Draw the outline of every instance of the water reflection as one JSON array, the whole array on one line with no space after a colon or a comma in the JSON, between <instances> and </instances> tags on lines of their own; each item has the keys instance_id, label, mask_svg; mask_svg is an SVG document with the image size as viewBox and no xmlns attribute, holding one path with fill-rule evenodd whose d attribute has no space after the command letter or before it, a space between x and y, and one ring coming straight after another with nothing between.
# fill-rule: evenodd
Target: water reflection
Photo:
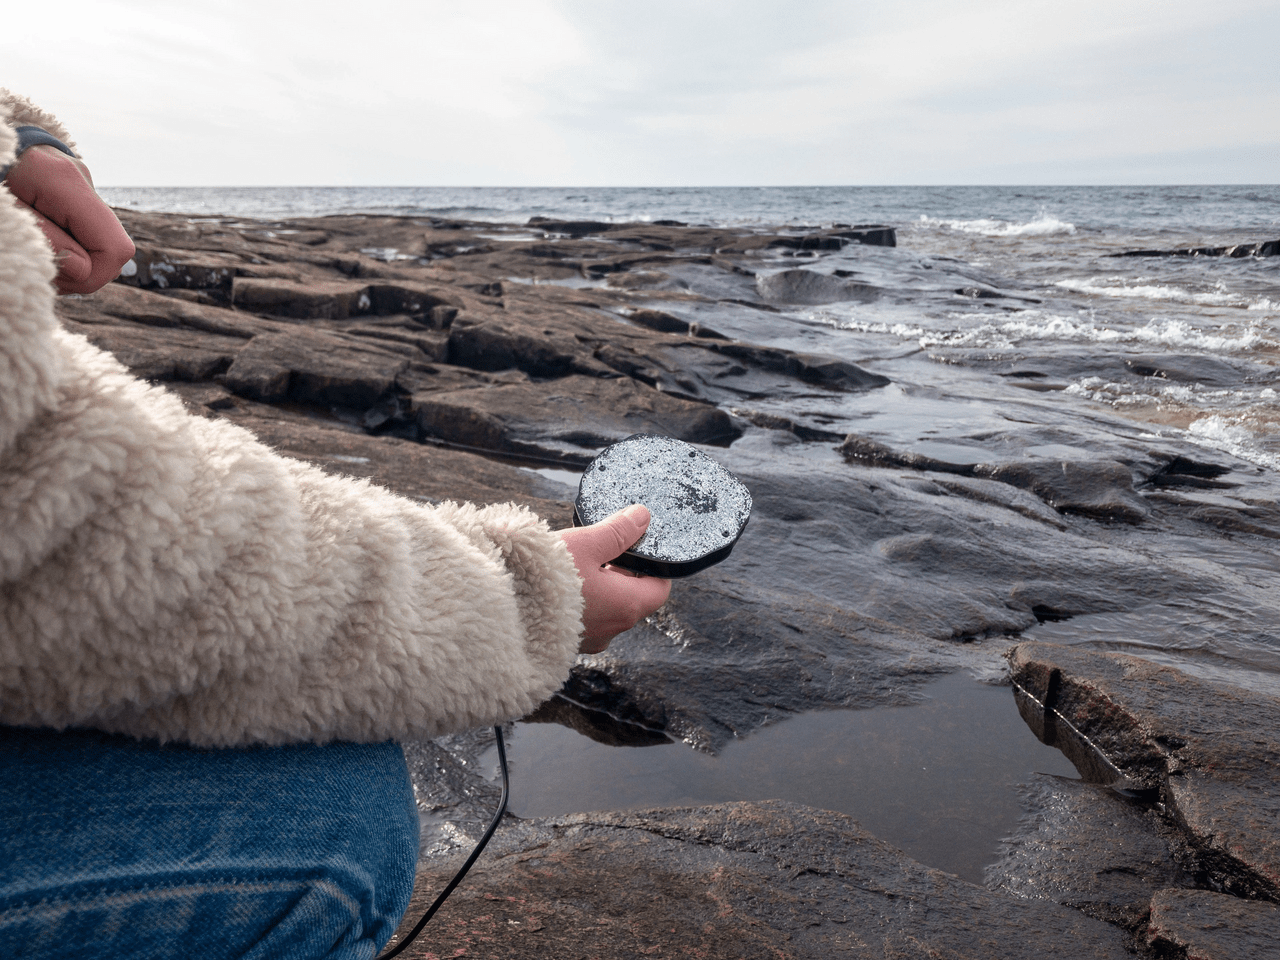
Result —
<instances>
[{"instance_id":1,"label":"water reflection","mask_svg":"<svg viewBox=\"0 0 1280 960\"><path fill-rule=\"evenodd\" d=\"M1074 766L1057 750L1040 743L1019 715L1010 688L979 684L964 674L953 674L926 687L927 699L915 706L802 714L729 744L718 756L707 756L675 743L642 747L610 747L556 723L518 723L511 741L512 773L511 811L521 817L541 817L581 811L704 804L737 800L784 799L852 815L868 830L922 862L980 884L983 866L995 859L999 839L1013 831L1021 811L1015 787L1036 772L1076 777Z\"/></svg>"}]
</instances>

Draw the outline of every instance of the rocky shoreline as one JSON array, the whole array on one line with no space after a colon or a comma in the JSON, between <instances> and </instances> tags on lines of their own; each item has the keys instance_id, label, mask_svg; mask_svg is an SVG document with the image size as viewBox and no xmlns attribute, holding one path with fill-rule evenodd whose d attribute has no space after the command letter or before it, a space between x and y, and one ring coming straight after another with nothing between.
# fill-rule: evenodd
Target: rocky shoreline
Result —
<instances>
[{"instance_id":1,"label":"rocky shoreline","mask_svg":"<svg viewBox=\"0 0 1280 960\"><path fill-rule=\"evenodd\" d=\"M1044 778L1027 786L1027 819L981 888L917 864L840 815L772 803L565 817L509 825L409 956L861 956L1254 956L1280 940L1279 702L1265 693L1237 689L1124 655L1019 641L1024 630L1094 611L1133 611L1154 600L1248 596L1264 630L1276 606L1272 541L1280 536L1280 509L1270 476L1231 458L1108 424L1106 437L1079 436L1098 456L1066 462L1032 452L1071 441L1060 426L1010 426L963 456L922 454L837 428L821 412L823 398L885 391L891 378L822 350L772 343L758 331L791 306L882 295L857 277L811 267L851 245L893 246L891 227L842 225L810 230L740 231L681 225L538 221L519 228L418 218L347 216L273 222L120 212L139 249L129 275L92 296L60 299L65 324L184 399L195 412L238 421L280 451L424 500L523 501L559 526L570 519L569 491L556 474L584 465L602 445L638 432L661 433L708 446L752 488L757 514L732 561L678 586L668 607L601 657L585 658L546 715L608 743L661 734L706 751L800 710L908 703L927 679L960 668L995 681L1011 675L1023 717L1080 768L1084 782ZM483 818L482 788L450 768L455 754L438 745L414 745L423 804L454 811L460 824ZM1182 559L1171 544L1223 542L1251 561L1211 566ZM424 866L418 893L429 900L449 869L447 849ZM1153 358L1151 376L1212 376L1184 358ZM1026 362L1007 374L1045 391L1062 371Z\"/></svg>"}]
</instances>

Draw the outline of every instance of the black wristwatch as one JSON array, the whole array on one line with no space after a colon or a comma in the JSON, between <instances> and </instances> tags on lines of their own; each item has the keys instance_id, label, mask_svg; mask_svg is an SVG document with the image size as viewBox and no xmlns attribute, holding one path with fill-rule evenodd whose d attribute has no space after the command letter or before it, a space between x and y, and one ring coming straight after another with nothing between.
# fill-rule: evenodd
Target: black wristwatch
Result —
<instances>
[{"instance_id":1,"label":"black wristwatch","mask_svg":"<svg viewBox=\"0 0 1280 960\"><path fill-rule=\"evenodd\" d=\"M64 143L38 126L30 125L26 125L13 128L18 140L15 152L15 159L28 149L38 145L48 145L54 147L72 158L78 159L77 155ZM0 181L6 177L12 164L0 168Z\"/></svg>"}]
</instances>

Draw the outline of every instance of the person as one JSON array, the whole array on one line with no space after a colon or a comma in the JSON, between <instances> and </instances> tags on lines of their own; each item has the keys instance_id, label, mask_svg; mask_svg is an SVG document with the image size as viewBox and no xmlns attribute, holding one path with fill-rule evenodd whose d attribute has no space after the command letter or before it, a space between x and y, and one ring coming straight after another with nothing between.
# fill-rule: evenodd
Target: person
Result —
<instances>
[{"instance_id":1,"label":"person","mask_svg":"<svg viewBox=\"0 0 1280 960\"><path fill-rule=\"evenodd\" d=\"M0 384L0 955L16 957L324 957L369 960L387 942L408 903L417 857L417 815L399 741L506 721L525 714L561 686L578 652L597 652L665 601L670 585L607 565L645 532L648 511L636 505L594 526L556 532L520 506L420 505L363 481L334 477L273 451L230 422L190 416L174 396L133 378L114 358L60 327L54 314L55 292L86 295L115 277L134 249L58 119L6 90L0 94Z\"/></svg>"}]
</instances>

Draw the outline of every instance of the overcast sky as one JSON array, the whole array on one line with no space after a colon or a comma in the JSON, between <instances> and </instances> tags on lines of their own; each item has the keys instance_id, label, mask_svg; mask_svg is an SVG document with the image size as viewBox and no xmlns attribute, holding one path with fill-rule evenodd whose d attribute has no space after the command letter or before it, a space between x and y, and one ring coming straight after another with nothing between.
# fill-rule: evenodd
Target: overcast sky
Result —
<instances>
[{"instance_id":1,"label":"overcast sky","mask_svg":"<svg viewBox=\"0 0 1280 960\"><path fill-rule=\"evenodd\" d=\"M100 185L781 185L1147 183L1275 183L1280 165L1279 0L837 0L705 2L698 0L488 0L482 3L380 0L277 2L270 0L61 0L6 10L0 37L1 83L57 113L73 132Z\"/></svg>"}]
</instances>

